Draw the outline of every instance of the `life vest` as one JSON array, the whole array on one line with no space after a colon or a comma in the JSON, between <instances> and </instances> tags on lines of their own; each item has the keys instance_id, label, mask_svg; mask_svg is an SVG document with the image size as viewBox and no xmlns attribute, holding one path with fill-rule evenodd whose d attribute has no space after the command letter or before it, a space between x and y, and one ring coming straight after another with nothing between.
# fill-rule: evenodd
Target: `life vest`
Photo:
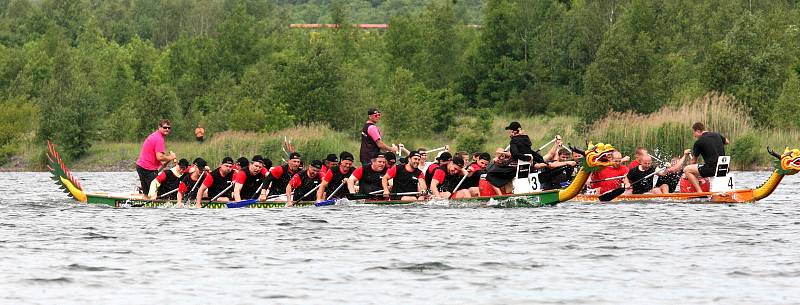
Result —
<instances>
[{"instance_id":1,"label":"life vest","mask_svg":"<svg viewBox=\"0 0 800 305\"><path fill-rule=\"evenodd\" d=\"M434 163L430 165L425 173L425 178L426 186L430 189L431 182L434 175L437 169L439 168L440 164L438 163Z\"/></svg>"},{"instance_id":2,"label":"life vest","mask_svg":"<svg viewBox=\"0 0 800 305\"><path fill-rule=\"evenodd\" d=\"M437 188L439 192L450 192L450 193L454 192L456 187L463 177L463 175L451 175L445 170L441 168L437 168L436 171L440 171L444 172L445 176L444 181L440 182Z\"/></svg>"},{"instance_id":3,"label":"life vest","mask_svg":"<svg viewBox=\"0 0 800 305\"><path fill-rule=\"evenodd\" d=\"M366 122L361 131L361 144L359 158L362 165L366 165L372 158L375 154L379 152L379 148L376 142L369 136L368 131L369 127L374 125L374 123Z\"/></svg>"},{"instance_id":4,"label":"life vest","mask_svg":"<svg viewBox=\"0 0 800 305\"><path fill-rule=\"evenodd\" d=\"M261 175L260 172L253 176L248 168L244 168L242 171L246 174L246 179L241 189L240 193L241 199L248 199L253 198L256 191L261 185L265 177Z\"/></svg>"},{"instance_id":5,"label":"life vest","mask_svg":"<svg viewBox=\"0 0 800 305\"><path fill-rule=\"evenodd\" d=\"M222 176L218 167L211 174L213 181L212 185L208 189L208 194L209 198L215 197L228 187L231 183L234 171L230 171L227 176ZM219 197L224 197L231 198L232 189L233 188L229 189L222 195Z\"/></svg>"},{"instance_id":6,"label":"life vest","mask_svg":"<svg viewBox=\"0 0 800 305\"><path fill-rule=\"evenodd\" d=\"M157 194L159 198L164 199L173 200L177 199L177 191L163 198L161 198L162 195L178 188L181 180L180 180L184 175L180 177L176 176L172 170L166 170L162 172L165 174L165 181L160 184L157 190Z\"/></svg>"},{"instance_id":7,"label":"life vest","mask_svg":"<svg viewBox=\"0 0 800 305\"><path fill-rule=\"evenodd\" d=\"M289 170L288 164L285 164L281 166L282 168L282 176L277 179L273 177L272 183L272 187L270 189L269 195L285 194L288 185L291 179L296 173Z\"/></svg>"},{"instance_id":8,"label":"life vest","mask_svg":"<svg viewBox=\"0 0 800 305\"><path fill-rule=\"evenodd\" d=\"M181 180L186 187L186 192L183 198L190 198L194 199L197 195L197 191L199 190L199 185L205 177L205 174L201 174L198 178L198 180L191 180L191 174L184 174Z\"/></svg>"},{"instance_id":9,"label":"life vest","mask_svg":"<svg viewBox=\"0 0 800 305\"><path fill-rule=\"evenodd\" d=\"M386 169L379 172L371 170L373 169L370 163L362 167L362 175L360 180L359 178L359 193L366 194L379 190L382 190L382 184L381 180L386 172Z\"/></svg>"},{"instance_id":10,"label":"life vest","mask_svg":"<svg viewBox=\"0 0 800 305\"><path fill-rule=\"evenodd\" d=\"M321 180L319 175L312 178L308 176L306 172L302 172L297 174L300 178L301 182L300 186L294 189L293 199L294 201L305 200L313 200L317 198L314 194L310 194L302 198L305 195L310 191L315 188L320 184Z\"/></svg>"},{"instance_id":11,"label":"life vest","mask_svg":"<svg viewBox=\"0 0 800 305\"><path fill-rule=\"evenodd\" d=\"M464 181L461 186L460 189L467 189L471 187L477 187L479 186L480 178L481 175L486 173L488 171L485 169L482 169L472 172L472 176L468 176ZM467 168L471 168L474 163L473 163Z\"/></svg>"},{"instance_id":12,"label":"life vest","mask_svg":"<svg viewBox=\"0 0 800 305\"><path fill-rule=\"evenodd\" d=\"M333 173L331 181L328 184L325 191L328 196L332 198L339 198L341 197L336 195L339 194L343 194L347 193L346 186L340 188L338 187L343 183L343 179L344 179L350 176L353 171L352 166L347 173L341 173L339 166L328 169ZM339 188L337 194L332 193Z\"/></svg>"},{"instance_id":13,"label":"life vest","mask_svg":"<svg viewBox=\"0 0 800 305\"><path fill-rule=\"evenodd\" d=\"M391 190L392 193L396 193L417 192L419 183L418 178L422 173L420 169L416 168L411 172L408 172L405 167L405 165L398 165Z\"/></svg>"}]
</instances>

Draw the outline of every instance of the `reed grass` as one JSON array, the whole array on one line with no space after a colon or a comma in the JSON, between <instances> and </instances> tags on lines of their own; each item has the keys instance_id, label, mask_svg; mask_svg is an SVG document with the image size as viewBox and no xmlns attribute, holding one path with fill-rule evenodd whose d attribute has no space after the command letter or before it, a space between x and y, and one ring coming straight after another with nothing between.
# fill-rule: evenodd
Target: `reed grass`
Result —
<instances>
[{"instance_id":1,"label":"reed grass","mask_svg":"<svg viewBox=\"0 0 800 305\"><path fill-rule=\"evenodd\" d=\"M584 128L586 132L580 131L581 119L577 117L559 116L514 117L506 115L498 115L493 118L484 149L490 152L499 147L506 147L509 141L503 128L513 121L519 121L533 142L533 148L537 149L558 134L562 136L565 142L580 147L587 141L611 143L626 155L632 155L637 146L647 147L651 153L663 159L679 155L684 149L691 148L695 140L692 136L691 125L695 122L704 122L709 130L717 131L730 139L732 144L726 147L726 152L732 156L734 170L772 168L772 159L763 148L768 145L780 152L786 146L794 148L800 147L800 133L795 130L785 129L771 130L757 129L745 109L740 108L732 98L722 94L710 93L702 97L678 106L666 107L652 114L614 113ZM214 167L225 156L236 158L243 156L250 158L258 153L271 159L278 165L285 156L281 147L285 135L307 160L322 159L329 153L351 152L357 157L360 145L360 132L338 132L324 125L296 126L274 133L230 131L213 134L203 143L192 141L173 142L168 139L167 148L182 158L192 159L203 156ZM86 157L71 162L73 169L80 171L113 170L134 170L134 162L138 158L141 142L131 143L97 143L91 147ZM384 139L388 144L403 142L410 151L424 146L429 149L451 144L451 151L464 150L453 145L460 127L445 133L406 139L396 139L390 134ZM19 153L28 159L28 169L43 171L44 145L31 140L24 144Z\"/></svg>"}]
</instances>

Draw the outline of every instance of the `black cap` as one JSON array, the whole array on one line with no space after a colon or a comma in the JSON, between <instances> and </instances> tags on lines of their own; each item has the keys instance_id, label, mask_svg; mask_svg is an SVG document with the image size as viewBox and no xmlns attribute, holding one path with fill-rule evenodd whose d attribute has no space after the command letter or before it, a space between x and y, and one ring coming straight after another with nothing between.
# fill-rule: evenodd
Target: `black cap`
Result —
<instances>
[{"instance_id":1,"label":"black cap","mask_svg":"<svg viewBox=\"0 0 800 305\"><path fill-rule=\"evenodd\" d=\"M322 166L323 165L321 161L319 160L313 160L312 162L311 160L310 166L315 168L320 169Z\"/></svg>"},{"instance_id":2,"label":"black cap","mask_svg":"<svg viewBox=\"0 0 800 305\"><path fill-rule=\"evenodd\" d=\"M252 163L259 162L263 164L263 157L260 155L256 155L252 157L251 161Z\"/></svg>"},{"instance_id":3,"label":"black cap","mask_svg":"<svg viewBox=\"0 0 800 305\"><path fill-rule=\"evenodd\" d=\"M376 159L380 157L386 158L386 154L382 152L378 152L373 155L372 159Z\"/></svg>"},{"instance_id":4,"label":"black cap","mask_svg":"<svg viewBox=\"0 0 800 305\"><path fill-rule=\"evenodd\" d=\"M405 157L401 157L398 161L399 164L406 164L408 163L408 159Z\"/></svg>"},{"instance_id":5,"label":"black cap","mask_svg":"<svg viewBox=\"0 0 800 305\"><path fill-rule=\"evenodd\" d=\"M395 160L396 162L396 155L392 152L386 152L385 154L385 158L389 161Z\"/></svg>"},{"instance_id":6,"label":"black cap","mask_svg":"<svg viewBox=\"0 0 800 305\"><path fill-rule=\"evenodd\" d=\"M189 167L189 161L185 159L181 159L178 161L178 165L181 169L185 169Z\"/></svg>"},{"instance_id":7,"label":"black cap","mask_svg":"<svg viewBox=\"0 0 800 305\"><path fill-rule=\"evenodd\" d=\"M452 155L448 152L444 151L446 152L441 153L436 159L436 160L441 161L449 161L453 160L453 159Z\"/></svg>"},{"instance_id":8,"label":"black cap","mask_svg":"<svg viewBox=\"0 0 800 305\"><path fill-rule=\"evenodd\" d=\"M345 160L354 161L354 157L352 153L345 151L344 151L339 155L339 159L343 161Z\"/></svg>"},{"instance_id":9,"label":"black cap","mask_svg":"<svg viewBox=\"0 0 800 305\"><path fill-rule=\"evenodd\" d=\"M509 126L505 127L505 130L510 130L517 131L522 128L519 122L514 121L509 124Z\"/></svg>"},{"instance_id":10,"label":"black cap","mask_svg":"<svg viewBox=\"0 0 800 305\"><path fill-rule=\"evenodd\" d=\"M481 160L491 161L491 155L489 153L483 152L481 154L480 152L478 159Z\"/></svg>"},{"instance_id":11,"label":"black cap","mask_svg":"<svg viewBox=\"0 0 800 305\"><path fill-rule=\"evenodd\" d=\"M270 169L273 165L273 162L268 158L264 158L263 160L262 158L262 162L264 166L264 168Z\"/></svg>"},{"instance_id":12,"label":"black cap","mask_svg":"<svg viewBox=\"0 0 800 305\"><path fill-rule=\"evenodd\" d=\"M228 164L232 165L234 162L232 158L230 157L225 157L222 159L222 163L224 164Z\"/></svg>"},{"instance_id":13,"label":"black cap","mask_svg":"<svg viewBox=\"0 0 800 305\"><path fill-rule=\"evenodd\" d=\"M288 160L297 159L301 159L301 155L300 154L296 152L289 153Z\"/></svg>"},{"instance_id":14,"label":"black cap","mask_svg":"<svg viewBox=\"0 0 800 305\"><path fill-rule=\"evenodd\" d=\"M325 161L332 162L338 162L337 156L334 154L328 154L325 160Z\"/></svg>"},{"instance_id":15,"label":"black cap","mask_svg":"<svg viewBox=\"0 0 800 305\"><path fill-rule=\"evenodd\" d=\"M368 110L368 115L380 114L381 113L377 108L373 107Z\"/></svg>"},{"instance_id":16,"label":"black cap","mask_svg":"<svg viewBox=\"0 0 800 305\"><path fill-rule=\"evenodd\" d=\"M249 161L246 157L241 157L237 159L237 162L241 168L245 168L249 166L250 162Z\"/></svg>"},{"instance_id":17,"label":"black cap","mask_svg":"<svg viewBox=\"0 0 800 305\"><path fill-rule=\"evenodd\" d=\"M420 153L417 151L410 151L408 155L407 154L406 159L410 159L412 157L416 156L420 156Z\"/></svg>"},{"instance_id":18,"label":"black cap","mask_svg":"<svg viewBox=\"0 0 800 305\"><path fill-rule=\"evenodd\" d=\"M463 158L456 158L452 160L452 163L461 167L463 167L465 163L464 162Z\"/></svg>"},{"instance_id":19,"label":"black cap","mask_svg":"<svg viewBox=\"0 0 800 305\"><path fill-rule=\"evenodd\" d=\"M203 159L201 158L197 158L193 161L193 165L194 164L202 170L207 166L207 162Z\"/></svg>"}]
</instances>

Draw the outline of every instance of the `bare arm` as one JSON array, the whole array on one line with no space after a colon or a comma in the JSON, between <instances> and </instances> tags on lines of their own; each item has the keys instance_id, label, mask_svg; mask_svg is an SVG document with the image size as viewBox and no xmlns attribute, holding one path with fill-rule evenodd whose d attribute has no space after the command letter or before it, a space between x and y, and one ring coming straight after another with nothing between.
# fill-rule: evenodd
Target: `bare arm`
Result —
<instances>
[{"instance_id":1,"label":"bare arm","mask_svg":"<svg viewBox=\"0 0 800 305\"><path fill-rule=\"evenodd\" d=\"M347 186L350 193L356 193L355 188L355 181L357 181L357 179L355 179L355 177L350 176L352 177L346 179L347 181Z\"/></svg>"},{"instance_id":2,"label":"bare arm","mask_svg":"<svg viewBox=\"0 0 800 305\"><path fill-rule=\"evenodd\" d=\"M198 189L197 193L196 200L197 203L201 202L205 192L206 192L207 188L202 182Z\"/></svg>"},{"instance_id":3,"label":"bare arm","mask_svg":"<svg viewBox=\"0 0 800 305\"><path fill-rule=\"evenodd\" d=\"M375 141L378 147L382 150L386 151L397 152L398 150L398 148L396 147L392 147L385 144L382 140L383 139L377 139L379 140Z\"/></svg>"},{"instance_id":4,"label":"bare arm","mask_svg":"<svg viewBox=\"0 0 800 305\"><path fill-rule=\"evenodd\" d=\"M431 189L430 187L433 196L436 198L440 198L440 192L438 191L438 187L439 183L436 179L432 179L431 184Z\"/></svg>"},{"instance_id":5,"label":"bare arm","mask_svg":"<svg viewBox=\"0 0 800 305\"><path fill-rule=\"evenodd\" d=\"M292 194L292 187L290 182L286 187L286 191L285 189L286 195L286 206L288 207L293 205Z\"/></svg>"},{"instance_id":6,"label":"bare arm","mask_svg":"<svg viewBox=\"0 0 800 305\"><path fill-rule=\"evenodd\" d=\"M389 183L389 179L391 179L388 174L387 174L383 176L381 182L383 189L383 195L386 197L388 197L390 193Z\"/></svg>"},{"instance_id":7,"label":"bare arm","mask_svg":"<svg viewBox=\"0 0 800 305\"><path fill-rule=\"evenodd\" d=\"M156 155L156 157L159 162L166 163L172 161L176 159L176 154L173 152L169 152L171 153L167 154L163 152L157 152Z\"/></svg>"},{"instance_id":8,"label":"bare arm","mask_svg":"<svg viewBox=\"0 0 800 305\"><path fill-rule=\"evenodd\" d=\"M232 195L233 195L234 201L241 201L241 190L243 186L243 184L237 183L235 183L234 189Z\"/></svg>"},{"instance_id":9,"label":"bare arm","mask_svg":"<svg viewBox=\"0 0 800 305\"><path fill-rule=\"evenodd\" d=\"M325 191L329 183L323 179L322 179L319 187L317 191L317 193L316 197L318 202L321 201L325 200L325 196L326 197Z\"/></svg>"}]
</instances>

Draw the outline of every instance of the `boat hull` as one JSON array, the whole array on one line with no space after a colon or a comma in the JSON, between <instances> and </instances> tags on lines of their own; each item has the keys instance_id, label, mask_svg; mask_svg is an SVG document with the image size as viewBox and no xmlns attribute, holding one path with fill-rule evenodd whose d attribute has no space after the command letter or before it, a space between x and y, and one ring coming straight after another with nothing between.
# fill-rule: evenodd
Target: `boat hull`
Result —
<instances>
[{"instance_id":1,"label":"boat hull","mask_svg":"<svg viewBox=\"0 0 800 305\"><path fill-rule=\"evenodd\" d=\"M496 206L505 207L535 207L555 205L560 202L557 189L552 191L548 191L520 194L496 196L489 196L461 199L451 199L452 202L459 203L469 203L473 202L482 203L486 203L493 200L498 203ZM87 204L100 205L121 208L133 208L144 207L148 208L173 207L177 205L175 201L145 199L141 194L122 195L118 194L98 193L86 193ZM428 201L373 200L357 200L353 202L358 204L377 205L407 205L422 204ZM285 202L281 201L268 201L264 202L259 202L246 206L249 208L281 208L285 207ZM202 202L202 208L227 208L227 202ZM311 201L302 201L294 204L295 207L314 206L315 202Z\"/></svg>"},{"instance_id":2,"label":"boat hull","mask_svg":"<svg viewBox=\"0 0 800 305\"><path fill-rule=\"evenodd\" d=\"M753 189L744 189L728 192L706 192L684 193L656 194L624 194L615 198L612 202L637 201L660 201L677 202L700 203L747 203L754 202ZM572 200L587 203L600 202L599 195L588 195L582 194L577 196Z\"/></svg>"}]
</instances>

